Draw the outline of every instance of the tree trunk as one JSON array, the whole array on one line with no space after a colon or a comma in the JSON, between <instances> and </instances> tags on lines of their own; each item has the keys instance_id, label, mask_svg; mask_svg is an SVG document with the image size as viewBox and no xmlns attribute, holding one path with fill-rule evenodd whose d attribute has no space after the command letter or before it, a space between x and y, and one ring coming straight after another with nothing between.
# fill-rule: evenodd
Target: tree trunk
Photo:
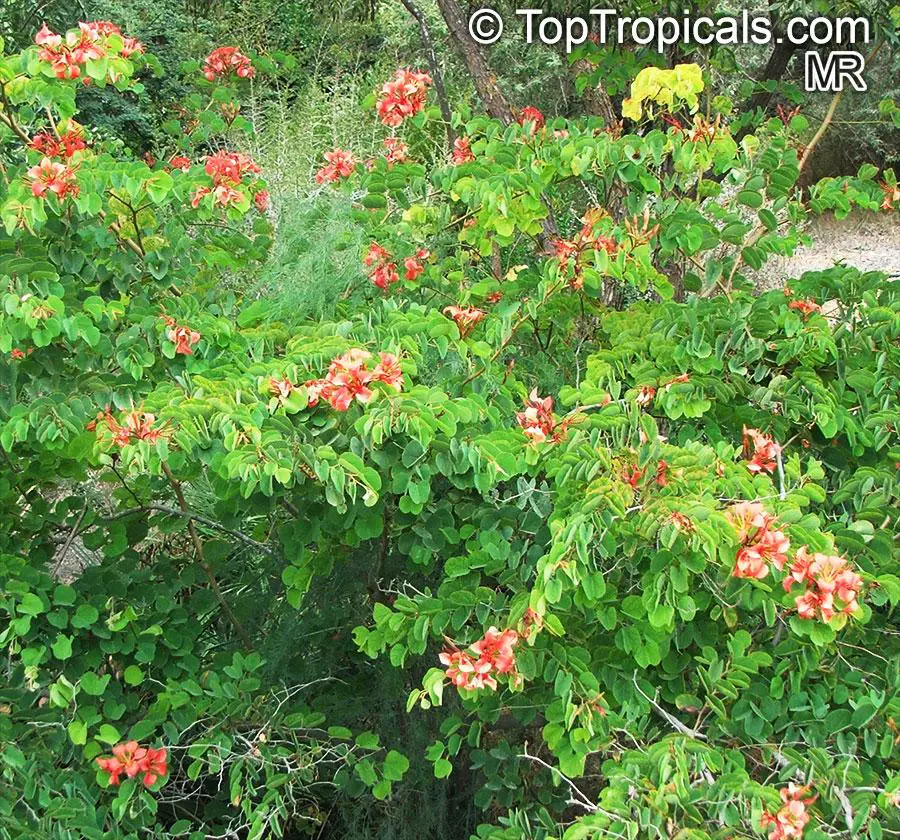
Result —
<instances>
[{"instance_id":1,"label":"tree trunk","mask_svg":"<svg viewBox=\"0 0 900 840\"><path fill-rule=\"evenodd\" d=\"M780 81L783 77L794 54L799 49L797 45L790 43L785 39L785 43L776 43L765 67L758 81ZM753 95L741 109L745 111L754 111L758 108L767 108L773 96L773 92L765 91L759 91Z\"/></svg>"},{"instance_id":2,"label":"tree trunk","mask_svg":"<svg viewBox=\"0 0 900 840\"><path fill-rule=\"evenodd\" d=\"M514 118L512 108L500 89L496 79L489 66L480 45L471 38L466 17L456 0L437 0L437 4L446 22L451 35L462 55L487 114L505 124L511 124Z\"/></svg>"},{"instance_id":3,"label":"tree trunk","mask_svg":"<svg viewBox=\"0 0 900 840\"><path fill-rule=\"evenodd\" d=\"M589 115L602 117L606 126L611 127L616 124L617 118L611 99L603 87L602 82L594 86L587 86L582 94L585 112ZM589 73L593 68L593 64L586 59L581 59L570 64L570 74L573 80L579 75Z\"/></svg>"},{"instance_id":4,"label":"tree trunk","mask_svg":"<svg viewBox=\"0 0 900 840\"><path fill-rule=\"evenodd\" d=\"M415 19L419 25L421 37L426 51L429 67L442 116L445 122L448 141L448 145L452 148L455 138L455 133L452 126L452 115L444 84L443 78L437 58L432 37L425 16L412 0L402 0L403 5Z\"/></svg>"}]
</instances>

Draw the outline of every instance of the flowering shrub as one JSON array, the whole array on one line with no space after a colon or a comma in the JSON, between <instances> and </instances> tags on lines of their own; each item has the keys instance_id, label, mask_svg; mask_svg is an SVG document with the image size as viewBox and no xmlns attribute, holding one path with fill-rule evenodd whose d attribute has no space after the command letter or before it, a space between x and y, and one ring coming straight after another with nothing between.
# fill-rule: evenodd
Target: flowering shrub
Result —
<instances>
[{"instance_id":1,"label":"flowering shrub","mask_svg":"<svg viewBox=\"0 0 900 840\"><path fill-rule=\"evenodd\" d=\"M894 284L843 266L791 280L793 291L753 293L745 270L796 247L807 211L880 210L885 195L873 169L799 190L802 115L772 120L737 142L728 109L681 129L705 82L691 66L635 78L629 128L522 113L522 123L459 115L454 150L418 161L416 137L431 121L428 74L402 69L374 96L372 116L393 131L369 168L337 149L317 176L319 200L351 194L363 246L359 282L342 297L336 321L272 320L267 300L247 297L240 279L267 255L272 237L265 172L241 150L236 90L255 68L236 48L217 49L187 82L200 84L151 164L75 123L79 76L128 92L148 56L107 25L93 24L0 59L3 151L0 340L0 608L8 685L0 700L0 832L10 836L327 836L329 815L349 796L383 800L456 773L483 815L477 838L700 837L878 837L897 829L896 507L899 302ZM377 715L404 714L411 724L368 729ZM209 118L208 84L233 120Z\"/></svg>"}]
</instances>

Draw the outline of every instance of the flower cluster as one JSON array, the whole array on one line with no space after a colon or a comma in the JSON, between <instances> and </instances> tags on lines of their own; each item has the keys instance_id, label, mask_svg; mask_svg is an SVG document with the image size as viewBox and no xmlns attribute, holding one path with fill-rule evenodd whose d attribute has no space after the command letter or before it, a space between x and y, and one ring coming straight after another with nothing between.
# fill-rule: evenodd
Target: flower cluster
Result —
<instances>
[{"instance_id":1,"label":"flower cluster","mask_svg":"<svg viewBox=\"0 0 900 840\"><path fill-rule=\"evenodd\" d=\"M122 773L128 778L142 777L142 783L147 787L151 787L160 778L168 774L167 753L165 748L142 747L137 741L130 741L113 746L112 757L97 757L96 761L101 770L109 774L109 785L119 785Z\"/></svg>"},{"instance_id":2,"label":"flower cluster","mask_svg":"<svg viewBox=\"0 0 900 840\"><path fill-rule=\"evenodd\" d=\"M385 83L378 98L376 106L379 119L387 126L398 127L405 119L413 116L423 109L432 80L427 73L415 71L407 68L402 68L397 70L393 78Z\"/></svg>"},{"instance_id":3,"label":"flower cluster","mask_svg":"<svg viewBox=\"0 0 900 840\"><path fill-rule=\"evenodd\" d=\"M202 199L212 193L214 204L225 207L238 203L247 198L239 188L245 175L258 175L261 171L259 166L248 156L242 153L222 150L206 157L205 173L213 179L213 187L200 186L196 189L191 201L192 207L198 207Z\"/></svg>"},{"instance_id":4,"label":"flower cluster","mask_svg":"<svg viewBox=\"0 0 900 840\"><path fill-rule=\"evenodd\" d=\"M167 329L166 337L175 344L175 350L176 354L189 355L193 355L193 347L201 340L201 334L185 325L179 325L174 318L163 316Z\"/></svg>"},{"instance_id":5,"label":"flower cluster","mask_svg":"<svg viewBox=\"0 0 900 840\"><path fill-rule=\"evenodd\" d=\"M171 169L189 173L192 163L188 157L180 155L175 155L170 158L168 165Z\"/></svg>"},{"instance_id":6,"label":"flower cluster","mask_svg":"<svg viewBox=\"0 0 900 840\"><path fill-rule=\"evenodd\" d=\"M154 445L164 433L163 429L153 427L156 419L154 414L134 409L125 413L122 424L115 419L108 408L98 414L97 418L86 426L89 431L93 431L102 423L111 434L113 443L120 447L124 447L134 442L143 441Z\"/></svg>"},{"instance_id":7,"label":"flower cluster","mask_svg":"<svg viewBox=\"0 0 900 840\"><path fill-rule=\"evenodd\" d=\"M566 429L566 422L558 423L553 412L553 400L551 396L543 397L538 396L537 389L533 389L525 403L525 409L516 414L516 419L524 434L532 443L539 443L549 440L555 443L563 439Z\"/></svg>"},{"instance_id":8,"label":"flower cluster","mask_svg":"<svg viewBox=\"0 0 900 840\"><path fill-rule=\"evenodd\" d=\"M79 189L76 182L75 169L59 161L55 161L48 157L44 157L39 164L27 169L27 175L31 180L31 189L34 196L43 198L48 191L54 194L60 199L64 199L67 195L78 196Z\"/></svg>"},{"instance_id":9,"label":"flower cluster","mask_svg":"<svg viewBox=\"0 0 900 840\"><path fill-rule=\"evenodd\" d=\"M623 469L621 477L623 481L631 486L633 490L636 489L638 484L643 477L646 470L640 469L636 466L628 466Z\"/></svg>"},{"instance_id":10,"label":"flower cluster","mask_svg":"<svg viewBox=\"0 0 900 840\"><path fill-rule=\"evenodd\" d=\"M250 79L255 75L255 71L249 58L240 51L238 47L232 46L224 46L213 50L204 60L203 67L203 74L208 81L212 82L225 76L230 72L234 72L238 78Z\"/></svg>"},{"instance_id":11,"label":"flower cluster","mask_svg":"<svg viewBox=\"0 0 900 840\"><path fill-rule=\"evenodd\" d=\"M891 184L886 181L881 181L879 185L883 189L884 197L881 205L881 209L889 212L893 210L895 204L900 204L900 184L896 183Z\"/></svg>"},{"instance_id":12,"label":"flower cluster","mask_svg":"<svg viewBox=\"0 0 900 840\"><path fill-rule=\"evenodd\" d=\"M386 291L392 284L400 281L398 270L390 252L376 242L372 242L367 252L363 258L363 264L372 270L369 276L375 286Z\"/></svg>"},{"instance_id":13,"label":"flower cluster","mask_svg":"<svg viewBox=\"0 0 900 840\"><path fill-rule=\"evenodd\" d=\"M404 279L408 281L415 281L424 271L424 265L423 261L430 257L430 252L426 249L422 248L417 250L414 256L404 258Z\"/></svg>"},{"instance_id":14,"label":"flower cluster","mask_svg":"<svg viewBox=\"0 0 900 840\"><path fill-rule=\"evenodd\" d=\"M813 313L821 311L821 307L813 301L804 299L790 301L789 309L798 310L803 316L807 316Z\"/></svg>"},{"instance_id":15,"label":"flower cluster","mask_svg":"<svg viewBox=\"0 0 900 840\"><path fill-rule=\"evenodd\" d=\"M261 213L265 213L269 209L270 203L270 195L268 190L263 189L254 193L253 199L256 209Z\"/></svg>"},{"instance_id":16,"label":"flower cluster","mask_svg":"<svg viewBox=\"0 0 900 840\"><path fill-rule=\"evenodd\" d=\"M333 360L325 377L321 379L310 380L305 383L308 393L310 406L316 406L322 398L338 411L347 411L355 399L362 404L368 403L375 394L368 386L373 382L380 382L397 392L403 391L403 375L396 356L389 353L379 352L379 362L370 370L367 365L373 354L361 349L351 349L341 356Z\"/></svg>"},{"instance_id":17,"label":"flower cluster","mask_svg":"<svg viewBox=\"0 0 900 840\"><path fill-rule=\"evenodd\" d=\"M805 827L810 820L810 816L807 812L807 806L811 804L817 799L816 795L809 797L805 795L809 792L809 785L800 787L791 782L787 788L782 788L780 792L782 807L774 814L767 812L763 813L761 822L763 829L771 824L772 828L769 834L769 840L788 840L792 838L801 838Z\"/></svg>"},{"instance_id":18,"label":"flower cluster","mask_svg":"<svg viewBox=\"0 0 900 840\"><path fill-rule=\"evenodd\" d=\"M456 323L460 333L461 338L467 337L478 323L486 317L486 313L484 311L474 307L463 307L452 305L444 308L442 312L449 317Z\"/></svg>"},{"instance_id":19,"label":"flower cluster","mask_svg":"<svg viewBox=\"0 0 900 840\"><path fill-rule=\"evenodd\" d=\"M469 690L476 690L484 688L497 689L497 682L493 674L505 674L515 671L515 655L513 649L518 642L519 636L515 630L509 629L502 632L492 626L487 631L482 639L474 643L466 650L460 650L454 647L444 650L439 657L442 664L446 666L446 676L455 686Z\"/></svg>"},{"instance_id":20,"label":"flower cluster","mask_svg":"<svg viewBox=\"0 0 900 840\"><path fill-rule=\"evenodd\" d=\"M795 604L799 617L807 619L819 618L826 623L836 614L856 615L861 609L857 599L863 580L850 566L846 558L817 552L810 554L804 545L796 552L793 563L782 583L785 591L789 593L798 582L806 586L806 592L795 597Z\"/></svg>"},{"instance_id":21,"label":"flower cluster","mask_svg":"<svg viewBox=\"0 0 900 840\"><path fill-rule=\"evenodd\" d=\"M775 471L777 464L777 459L781 451L781 446L768 436L758 430L743 427L743 455L749 462L747 466L748 470L753 473L767 472L771 474Z\"/></svg>"},{"instance_id":22,"label":"flower cluster","mask_svg":"<svg viewBox=\"0 0 900 840\"><path fill-rule=\"evenodd\" d=\"M587 252L602 250L613 257L617 253L619 247L615 240L594 232L595 224L608 216L601 208L592 208L587 211L582 219L582 226L575 238L571 240L559 238L553 242L553 253L559 264L561 272L566 273L572 268L574 273L569 285L575 289L582 289L584 284L581 256Z\"/></svg>"},{"instance_id":23,"label":"flower cluster","mask_svg":"<svg viewBox=\"0 0 900 840\"><path fill-rule=\"evenodd\" d=\"M68 32L65 37L53 32L45 23L35 36L35 44L41 48L38 54L39 60L49 62L57 79L75 79L81 76L83 67L87 61L95 61L105 57L109 48L107 40L110 35L121 36L122 46L118 53L125 58L144 53L144 45L132 37L123 36L118 26L107 21L79 22L79 29Z\"/></svg>"},{"instance_id":24,"label":"flower cluster","mask_svg":"<svg viewBox=\"0 0 900 840\"><path fill-rule=\"evenodd\" d=\"M715 139L718 133L722 132L727 133L727 126L723 127L721 123L721 115L717 115L715 122L707 121L702 114L696 114L693 120L693 128L688 138L691 142L696 143L703 141L709 144Z\"/></svg>"},{"instance_id":25,"label":"flower cluster","mask_svg":"<svg viewBox=\"0 0 900 840\"><path fill-rule=\"evenodd\" d=\"M451 160L454 165L460 165L475 161L475 157L471 149L469 137L458 137L454 140Z\"/></svg>"},{"instance_id":26,"label":"flower cluster","mask_svg":"<svg viewBox=\"0 0 900 840\"><path fill-rule=\"evenodd\" d=\"M385 150L385 158L389 166L406 162L409 158L409 149L407 144L402 140L394 136L391 136L384 139L383 143Z\"/></svg>"},{"instance_id":27,"label":"flower cluster","mask_svg":"<svg viewBox=\"0 0 900 840\"><path fill-rule=\"evenodd\" d=\"M545 120L544 116L540 110L533 106L526 106L520 111L518 121L520 125L525 126L530 124L532 134L536 134L545 124Z\"/></svg>"},{"instance_id":28,"label":"flower cluster","mask_svg":"<svg viewBox=\"0 0 900 840\"><path fill-rule=\"evenodd\" d=\"M39 132L32 137L29 146L32 150L36 151L49 158L58 157L70 158L78 151L86 149L87 145L79 127L73 127L61 133L58 137L48 132Z\"/></svg>"},{"instance_id":29,"label":"flower cluster","mask_svg":"<svg viewBox=\"0 0 900 840\"><path fill-rule=\"evenodd\" d=\"M357 161L351 152L339 149L335 149L323 155L327 163L316 172L315 179L317 184L334 183L342 178L349 177L355 170Z\"/></svg>"},{"instance_id":30,"label":"flower cluster","mask_svg":"<svg viewBox=\"0 0 900 840\"><path fill-rule=\"evenodd\" d=\"M733 573L734 577L761 579L766 577L769 571L768 562L772 562L778 570L782 570L787 560L787 553L791 543L782 531L774 528L775 519L760 503L742 502L731 506L726 515L737 531L740 544Z\"/></svg>"},{"instance_id":31,"label":"flower cluster","mask_svg":"<svg viewBox=\"0 0 900 840\"><path fill-rule=\"evenodd\" d=\"M287 378L277 379L273 377L269 381L269 388L270 394L281 402L286 401L294 391L296 386Z\"/></svg>"},{"instance_id":32,"label":"flower cluster","mask_svg":"<svg viewBox=\"0 0 900 840\"><path fill-rule=\"evenodd\" d=\"M654 386L646 385L641 387L635 401L637 405L642 407L647 405L653 401L657 390Z\"/></svg>"}]
</instances>

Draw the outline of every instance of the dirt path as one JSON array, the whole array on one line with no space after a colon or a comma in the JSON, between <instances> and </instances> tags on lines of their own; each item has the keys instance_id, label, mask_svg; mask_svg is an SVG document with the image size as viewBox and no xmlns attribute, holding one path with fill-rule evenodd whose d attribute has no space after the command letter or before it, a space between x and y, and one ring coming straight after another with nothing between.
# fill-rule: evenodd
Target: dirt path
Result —
<instances>
[{"instance_id":1,"label":"dirt path","mask_svg":"<svg viewBox=\"0 0 900 840\"><path fill-rule=\"evenodd\" d=\"M830 216L816 219L807 230L813 241L812 245L800 248L791 258L771 258L759 272L755 273L760 289L780 288L787 279L798 277L805 272L823 270L840 261L864 271L878 270L900 278L900 222L895 215L876 215L870 213L863 215L852 215L840 221Z\"/></svg>"}]
</instances>

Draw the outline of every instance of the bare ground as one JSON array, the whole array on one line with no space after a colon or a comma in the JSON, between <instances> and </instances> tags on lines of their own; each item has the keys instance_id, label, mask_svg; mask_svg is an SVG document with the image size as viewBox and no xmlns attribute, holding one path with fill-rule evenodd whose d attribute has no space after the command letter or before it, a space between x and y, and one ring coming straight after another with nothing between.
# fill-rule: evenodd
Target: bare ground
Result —
<instances>
[{"instance_id":1,"label":"bare ground","mask_svg":"<svg viewBox=\"0 0 900 840\"><path fill-rule=\"evenodd\" d=\"M839 261L864 271L881 271L900 279L900 220L896 214L868 214L853 214L840 221L830 215L814 219L807 231L813 240L812 245L799 248L791 258L771 258L759 271L752 274L760 290L782 287L786 280L801 276L804 272L825 270Z\"/></svg>"}]
</instances>

